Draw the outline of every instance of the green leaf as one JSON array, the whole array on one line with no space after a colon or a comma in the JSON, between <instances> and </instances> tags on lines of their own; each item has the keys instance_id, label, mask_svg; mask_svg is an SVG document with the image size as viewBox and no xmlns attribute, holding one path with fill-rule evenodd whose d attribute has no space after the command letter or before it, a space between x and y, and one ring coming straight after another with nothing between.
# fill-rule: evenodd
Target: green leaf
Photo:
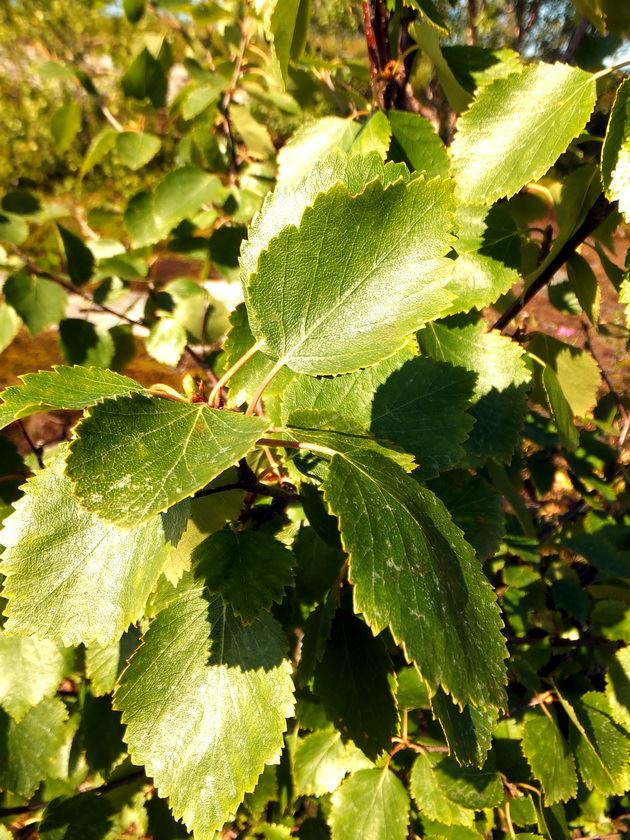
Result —
<instances>
[{"instance_id":1,"label":"green leaf","mask_svg":"<svg viewBox=\"0 0 630 840\"><path fill-rule=\"evenodd\" d=\"M112 334L106 329L99 325L95 325L90 322L80 318L69 318L59 321L59 341L65 362L69 365L84 365L105 368L113 365L113 361L116 350Z\"/></svg>"},{"instance_id":2,"label":"green leaf","mask_svg":"<svg viewBox=\"0 0 630 840\"><path fill-rule=\"evenodd\" d=\"M73 102L69 102L58 108L52 116L50 124L50 129L57 153L61 155L69 149L81 128L82 116L81 108L78 103Z\"/></svg>"},{"instance_id":3,"label":"green leaf","mask_svg":"<svg viewBox=\"0 0 630 840\"><path fill-rule=\"evenodd\" d=\"M560 387L574 415L581 417L588 416L596 402L598 389L601 382L601 377L597 363L589 352L562 342L546 334L539 333L532 336L527 349L543 361L556 375Z\"/></svg>"},{"instance_id":4,"label":"green leaf","mask_svg":"<svg viewBox=\"0 0 630 840\"><path fill-rule=\"evenodd\" d=\"M144 392L143 388L134 380L111 371L98 368L54 366L52 370L25 374L20 377L22 384L8 387L0 393L0 397L3 401L0 405L0 429L19 418L23 418L38 412L64 409L78 410L91 406L104 399L136 392Z\"/></svg>"},{"instance_id":5,"label":"green leaf","mask_svg":"<svg viewBox=\"0 0 630 840\"><path fill-rule=\"evenodd\" d=\"M413 35L417 43L432 63L441 86L452 110L456 113L460 113L470 104L471 96L460 84L454 75L443 54L440 43L441 33L436 28L434 24L425 20L419 20L413 26Z\"/></svg>"},{"instance_id":6,"label":"green leaf","mask_svg":"<svg viewBox=\"0 0 630 840\"><path fill-rule=\"evenodd\" d=\"M400 349L413 331L427 321L437 318L450 303L444 289L451 262L442 258L450 246L449 228L453 220L450 188L447 181L417 179L408 185L397 183L385 190L376 182L368 185L360 196L352 197L344 186L333 187L304 212L299 228L289 227L282 231L259 258L256 275L250 282L248 308L256 315L251 325L256 339L265 340L265 351L296 371L311 374L345 373L377 362ZM377 226L384 234L375 238L369 233Z\"/></svg>"},{"instance_id":7,"label":"green leaf","mask_svg":"<svg viewBox=\"0 0 630 840\"><path fill-rule=\"evenodd\" d=\"M239 136L252 156L264 160L275 155L275 148L268 129L264 123L260 122L254 118L249 107L235 105L230 108L230 120Z\"/></svg>"},{"instance_id":8,"label":"green leaf","mask_svg":"<svg viewBox=\"0 0 630 840\"><path fill-rule=\"evenodd\" d=\"M163 364L173 367L177 366L187 344L187 333L185 327L174 318L164 317L159 319L153 324L145 341L145 347L150 356Z\"/></svg>"},{"instance_id":9,"label":"green leaf","mask_svg":"<svg viewBox=\"0 0 630 840\"><path fill-rule=\"evenodd\" d=\"M134 59L125 72L121 81L122 90L126 96L140 100L147 98L151 101L153 107L158 108L165 104L167 89L167 79L165 71L160 61L153 56L146 46Z\"/></svg>"},{"instance_id":10,"label":"green leaf","mask_svg":"<svg viewBox=\"0 0 630 840\"><path fill-rule=\"evenodd\" d=\"M473 826L475 814L473 808L478 807L491 807L502 802L502 789L498 774L471 769L460 768L452 759L444 758L438 754L419 753L413 765L410 780L410 792L420 811L431 819L449 825ZM477 802L484 803L478 806Z\"/></svg>"},{"instance_id":11,"label":"green leaf","mask_svg":"<svg viewBox=\"0 0 630 840\"><path fill-rule=\"evenodd\" d=\"M167 557L163 526L159 518L154 518L129 530L122 530L103 522L81 508L72 494L70 481L63 475L64 459L67 450L64 446L44 469L27 481L23 497L15 504L15 512L4 521L0 542L5 548L0 570L6 576L3 595L7 600L5 629L7 633L62 639L66 645L97 641L104 645L119 637L125 629L142 615L149 593L155 584Z\"/></svg>"},{"instance_id":12,"label":"green leaf","mask_svg":"<svg viewBox=\"0 0 630 840\"><path fill-rule=\"evenodd\" d=\"M289 59L297 59L302 51L306 39L310 12L310 0L276 0L270 22L269 31L273 39L273 50L283 81L287 82L287 75Z\"/></svg>"},{"instance_id":13,"label":"green leaf","mask_svg":"<svg viewBox=\"0 0 630 840\"><path fill-rule=\"evenodd\" d=\"M16 245L20 245L27 239L29 232L29 225L25 219L17 215L6 213L0 213L0 242L3 241Z\"/></svg>"},{"instance_id":14,"label":"green leaf","mask_svg":"<svg viewBox=\"0 0 630 840\"><path fill-rule=\"evenodd\" d=\"M488 84L498 78L503 78L513 73L522 71L521 57L518 52L508 48L495 49L459 44L454 44L443 47L442 51L455 77L465 90L474 93L476 89Z\"/></svg>"},{"instance_id":15,"label":"green leaf","mask_svg":"<svg viewBox=\"0 0 630 840\"><path fill-rule=\"evenodd\" d=\"M594 272L587 260L578 253L573 253L567 262L566 266L568 278L572 289L576 295L580 305L591 322L597 328L601 301L601 291Z\"/></svg>"},{"instance_id":16,"label":"green leaf","mask_svg":"<svg viewBox=\"0 0 630 840\"><path fill-rule=\"evenodd\" d=\"M303 796L319 796L336 791L346 775L360 769L372 767L372 764L361 751L350 742L344 743L339 732L331 729L312 733L301 739L296 748L293 760L293 769L297 794Z\"/></svg>"},{"instance_id":17,"label":"green leaf","mask_svg":"<svg viewBox=\"0 0 630 840\"><path fill-rule=\"evenodd\" d=\"M225 81L219 77L216 81L212 80L207 84L200 85L193 88L186 96L182 103L182 115L184 119L188 121L193 119L204 111L212 104L218 100L225 86Z\"/></svg>"},{"instance_id":18,"label":"green leaf","mask_svg":"<svg viewBox=\"0 0 630 840\"><path fill-rule=\"evenodd\" d=\"M630 79L625 79L618 88L608 124L601 159L601 175L607 197L612 201L618 201L620 211L624 214L626 221L630 221Z\"/></svg>"},{"instance_id":19,"label":"green leaf","mask_svg":"<svg viewBox=\"0 0 630 840\"><path fill-rule=\"evenodd\" d=\"M397 673L397 704L400 709L415 710L413 709L430 708L430 703L426 685L422 679L419 672L415 666L407 666Z\"/></svg>"},{"instance_id":20,"label":"green leaf","mask_svg":"<svg viewBox=\"0 0 630 840\"><path fill-rule=\"evenodd\" d=\"M252 791L265 765L274 761L282 750L285 719L293 714L291 667L285 656L285 643L280 628L269 615L246 627L231 615L218 598L206 601L201 590L191 590L180 595L156 617L145 636L144 642L124 673L114 703L122 713L132 762L145 766L162 796L168 796L172 811L202 840L210 840L235 811L246 793Z\"/></svg>"},{"instance_id":21,"label":"green leaf","mask_svg":"<svg viewBox=\"0 0 630 840\"><path fill-rule=\"evenodd\" d=\"M564 393L557 375L550 365L546 365L543 370L542 375L543 386L548 399L550 408L560 437L563 443L568 449L574 450L580 441L578 431L573 422L573 413Z\"/></svg>"},{"instance_id":22,"label":"green leaf","mask_svg":"<svg viewBox=\"0 0 630 840\"><path fill-rule=\"evenodd\" d=\"M55 697L43 700L29 711L19 723L11 719L7 714L0 710L0 789L6 790L28 799L32 796L41 781L56 774L56 757L66 738L66 726L67 712L62 702Z\"/></svg>"},{"instance_id":23,"label":"green leaf","mask_svg":"<svg viewBox=\"0 0 630 840\"><path fill-rule=\"evenodd\" d=\"M153 198L153 209L156 224L158 229L167 232L184 219L193 217L204 205L212 202L217 196L217 190L222 186L218 176L213 176L194 166L184 166L168 173L155 190Z\"/></svg>"},{"instance_id":24,"label":"green leaf","mask_svg":"<svg viewBox=\"0 0 630 840\"><path fill-rule=\"evenodd\" d=\"M0 353L2 353L12 342L19 332L22 322L19 316L13 307L6 303L0 301Z\"/></svg>"},{"instance_id":25,"label":"green leaf","mask_svg":"<svg viewBox=\"0 0 630 840\"><path fill-rule=\"evenodd\" d=\"M329 190L337 184L345 184L351 194L359 194L371 180L378 180L385 185L409 178L409 173L403 165L389 163L384 165L377 153L349 158L339 151L324 155L317 149L317 163L297 181L279 182L273 192L267 195L260 213L255 216L250 227L248 238L243 241L240 255L241 277L246 299L251 278L255 273L260 254L269 247L270 242L287 226L299 224L306 209L313 204L319 194Z\"/></svg>"},{"instance_id":26,"label":"green leaf","mask_svg":"<svg viewBox=\"0 0 630 840\"><path fill-rule=\"evenodd\" d=\"M132 23L136 23L143 17L145 10L145 0L123 0L123 8L126 18Z\"/></svg>"},{"instance_id":27,"label":"green leaf","mask_svg":"<svg viewBox=\"0 0 630 840\"><path fill-rule=\"evenodd\" d=\"M606 694L614 721L622 726L627 730L630 730L630 647L625 647L616 651L608 669L606 677Z\"/></svg>"},{"instance_id":28,"label":"green leaf","mask_svg":"<svg viewBox=\"0 0 630 840\"><path fill-rule=\"evenodd\" d=\"M58 642L48 639L10 637L4 632L0 632L0 704L16 722L20 721L30 709L45 698L54 694L62 680L68 663L64 650Z\"/></svg>"},{"instance_id":29,"label":"green leaf","mask_svg":"<svg viewBox=\"0 0 630 840\"><path fill-rule=\"evenodd\" d=\"M141 168L154 158L161 148L161 139L155 135L143 132L126 131L117 134L116 139L116 150L119 157L124 164L134 171Z\"/></svg>"},{"instance_id":30,"label":"green leaf","mask_svg":"<svg viewBox=\"0 0 630 840\"><path fill-rule=\"evenodd\" d=\"M354 609L362 613L375 634L389 625L396 640L403 644L407 657L414 660L433 694L440 684L457 702L501 706L504 702L505 673L503 663L506 648L500 631L501 622L493 593L470 546L466 543L441 502L390 460L373 451L353 455L351 461L335 454L324 484L325 497L333 514L338 515L344 548L350 555L350 577L354 585Z\"/></svg>"},{"instance_id":31,"label":"green leaf","mask_svg":"<svg viewBox=\"0 0 630 840\"><path fill-rule=\"evenodd\" d=\"M78 286L82 285L90 280L93 273L95 261L94 256L89 248L85 245L81 239L61 225L57 225L62 241L65 253L68 273L73 283Z\"/></svg>"},{"instance_id":32,"label":"green leaf","mask_svg":"<svg viewBox=\"0 0 630 840\"><path fill-rule=\"evenodd\" d=\"M293 422L307 409L314 409L320 416L320 423L339 431L371 432L378 438L396 443L418 458L423 477L434 475L461 459L465 453L460 444L466 439L474 421L466 412L473 390L474 376L466 371L425 358L414 357L412 347L405 347L394 355L371 367L343 376L320 378L296 375L284 391L282 409L283 422Z\"/></svg>"},{"instance_id":33,"label":"green leaf","mask_svg":"<svg viewBox=\"0 0 630 840\"><path fill-rule=\"evenodd\" d=\"M278 153L278 185L293 185L305 176L322 157L335 150L348 151L360 129L359 124L353 121L334 116L327 116L299 129Z\"/></svg>"},{"instance_id":34,"label":"green leaf","mask_svg":"<svg viewBox=\"0 0 630 840\"><path fill-rule=\"evenodd\" d=\"M462 765L475 765L479 767L483 765L492 742L492 728L498 717L496 709L478 709L473 706L467 705L460 709L442 689L439 689L431 699L431 705L433 713L442 727L451 755Z\"/></svg>"},{"instance_id":35,"label":"green leaf","mask_svg":"<svg viewBox=\"0 0 630 840\"><path fill-rule=\"evenodd\" d=\"M40 332L48 326L55 324L63 317L67 302L67 295L63 288L51 281L20 273L10 276L5 282L2 290L7 303L11 305L24 322L30 333L34 335Z\"/></svg>"},{"instance_id":36,"label":"green leaf","mask_svg":"<svg viewBox=\"0 0 630 840\"><path fill-rule=\"evenodd\" d=\"M430 483L430 488L446 505L455 523L463 532L466 539L475 549L479 559L484 560L492 556L497 550L505 530L505 521L503 513L501 494L480 476L461 471L451 471Z\"/></svg>"},{"instance_id":37,"label":"green leaf","mask_svg":"<svg viewBox=\"0 0 630 840\"><path fill-rule=\"evenodd\" d=\"M366 432L370 430L372 414L372 406L376 392L387 382L388 378L406 362L414 358L418 348L411 343L392 356L370 367L341 376L329 377L294 376L285 388L282 398L282 423L287 424L291 416L301 411L308 410L316 410L325 425L338 431Z\"/></svg>"},{"instance_id":38,"label":"green leaf","mask_svg":"<svg viewBox=\"0 0 630 840\"><path fill-rule=\"evenodd\" d=\"M390 123L386 115L381 111L377 111L367 119L350 147L349 154L367 155L371 152L377 152L382 159L386 158L389 147L392 131Z\"/></svg>"},{"instance_id":39,"label":"green leaf","mask_svg":"<svg viewBox=\"0 0 630 840\"><path fill-rule=\"evenodd\" d=\"M456 136L452 146L453 173L456 181L455 196L463 204L490 204L502 197L514 195L526 184L543 176L570 143L583 129L594 107L596 98L596 81L594 76L578 68L563 64L535 63L518 72L480 88L472 105L458 121Z\"/></svg>"},{"instance_id":40,"label":"green leaf","mask_svg":"<svg viewBox=\"0 0 630 840\"><path fill-rule=\"evenodd\" d=\"M93 137L83 159L80 170L80 177L82 178L104 159L114 146L118 133L113 128L106 126Z\"/></svg>"},{"instance_id":41,"label":"green leaf","mask_svg":"<svg viewBox=\"0 0 630 840\"><path fill-rule=\"evenodd\" d=\"M323 703L328 717L342 733L353 741L368 757L375 759L383 752L389 749L398 726L398 715L391 682L392 665L382 640L375 639L363 622L345 610L339 609L336 613L324 654L315 672L313 691Z\"/></svg>"},{"instance_id":42,"label":"green leaf","mask_svg":"<svg viewBox=\"0 0 630 840\"><path fill-rule=\"evenodd\" d=\"M570 744L574 753L580 775L586 786L607 795L621 794L630 785L630 740L626 731L616 724L612 716L610 706L604 694L592 691L583 695L579 701L571 703L556 690L556 695L575 728L571 733Z\"/></svg>"},{"instance_id":43,"label":"green leaf","mask_svg":"<svg viewBox=\"0 0 630 840\"><path fill-rule=\"evenodd\" d=\"M332 831L332 840L406 840L409 815L409 800L406 790L398 778L387 768L360 769L348 777L332 797L332 809L330 813L329 821Z\"/></svg>"},{"instance_id":44,"label":"green leaf","mask_svg":"<svg viewBox=\"0 0 630 840\"><path fill-rule=\"evenodd\" d=\"M448 176L449 170L449 161L445 146L429 121L421 115L402 111L391 110L387 114L392 130L392 140L390 152L390 157L395 161L400 161L408 164L410 169L427 173L428 176Z\"/></svg>"},{"instance_id":45,"label":"green leaf","mask_svg":"<svg viewBox=\"0 0 630 840\"><path fill-rule=\"evenodd\" d=\"M549 805L575 797L577 793L577 777L575 769L575 761L550 712L547 714L531 713L526 716L523 729L522 744L523 752L531 767L534 777L540 781L545 794L545 801Z\"/></svg>"},{"instance_id":46,"label":"green leaf","mask_svg":"<svg viewBox=\"0 0 630 840\"><path fill-rule=\"evenodd\" d=\"M130 657L138 646L140 638L139 630L132 626L116 641L104 646L93 643L86 646L85 661L86 675L91 682L91 691L94 696L101 696L111 693L114 689L118 678L124 669Z\"/></svg>"},{"instance_id":47,"label":"green leaf","mask_svg":"<svg viewBox=\"0 0 630 840\"><path fill-rule=\"evenodd\" d=\"M66 470L82 506L105 520L126 527L132 527L192 495L246 455L267 427L263 419L230 412L210 409L205 404L190 404L136 394L95 405L89 414L76 428L76 438L72 441Z\"/></svg>"},{"instance_id":48,"label":"green leaf","mask_svg":"<svg viewBox=\"0 0 630 840\"><path fill-rule=\"evenodd\" d=\"M294 559L293 553L272 535L263 531L237 531L227 528L212 534L200 543L193 551L192 560L196 565L195 575L203 580L210 592L217 592L224 602L231 607L235 614L248 623L270 609L273 603L281 602L285 589L292 584Z\"/></svg>"}]
</instances>

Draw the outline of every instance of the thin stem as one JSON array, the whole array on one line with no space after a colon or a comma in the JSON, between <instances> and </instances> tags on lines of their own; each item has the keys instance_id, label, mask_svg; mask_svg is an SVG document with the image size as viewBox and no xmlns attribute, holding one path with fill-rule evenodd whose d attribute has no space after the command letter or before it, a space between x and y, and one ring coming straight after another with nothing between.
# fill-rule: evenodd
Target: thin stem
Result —
<instances>
[{"instance_id":1,"label":"thin stem","mask_svg":"<svg viewBox=\"0 0 630 840\"><path fill-rule=\"evenodd\" d=\"M275 377L284 365L283 360L280 358L264 378L258 387L246 411L246 415L251 415L255 414L258 403L265 389Z\"/></svg>"},{"instance_id":2,"label":"thin stem","mask_svg":"<svg viewBox=\"0 0 630 840\"><path fill-rule=\"evenodd\" d=\"M271 438L262 438L257 441L257 446L263 446L278 447L294 449L305 451L311 451L315 453L322 454L328 457L332 457L337 453L333 450L325 446L313 443L300 442L292 440L278 440Z\"/></svg>"},{"instance_id":3,"label":"thin stem","mask_svg":"<svg viewBox=\"0 0 630 840\"><path fill-rule=\"evenodd\" d=\"M27 443L36 459L40 469L44 469L44 465L41 448L36 446L28 433L22 420L18 419L18 424Z\"/></svg>"},{"instance_id":4,"label":"thin stem","mask_svg":"<svg viewBox=\"0 0 630 840\"><path fill-rule=\"evenodd\" d=\"M264 343L261 339L253 345L217 380L208 398L208 404L211 406L216 406L220 398L221 391L233 375L245 365L260 349Z\"/></svg>"},{"instance_id":5,"label":"thin stem","mask_svg":"<svg viewBox=\"0 0 630 840\"><path fill-rule=\"evenodd\" d=\"M103 115L116 131L120 133L124 132L124 128L122 125L114 116L106 105L100 104L100 109Z\"/></svg>"},{"instance_id":6,"label":"thin stem","mask_svg":"<svg viewBox=\"0 0 630 840\"><path fill-rule=\"evenodd\" d=\"M592 76L596 79L604 77L616 71L624 68L630 65L630 60L626 60L596 73Z\"/></svg>"},{"instance_id":7,"label":"thin stem","mask_svg":"<svg viewBox=\"0 0 630 840\"><path fill-rule=\"evenodd\" d=\"M621 427L618 442L618 448L621 449L625 442L630 426L630 415L626 409L609 376L595 352L591 341L589 325L582 321L582 327L585 337L585 347L589 350L612 397L617 407Z\"/></svg>"},{"instance_id":8,"label":"thin stem","mask_svg":"<svg viewBox=\"0 0 630 840\"><path fill-rule=\"evenodd\" d=\"M91 304L97 311L107 313L132 326L148 331L149 327L141 321L132 318L127 315L108 306L95 301L92 296L81 288L74 285L58 275L39 267L25 254L20 249L15 249L15 253L22 260L29 271L36 276L52 281L70 293L77 295ZM202 357L187 344L184 351L202 368L213 385L217 382L217 378L211 368Z\"/></svg>"}]
</instances>

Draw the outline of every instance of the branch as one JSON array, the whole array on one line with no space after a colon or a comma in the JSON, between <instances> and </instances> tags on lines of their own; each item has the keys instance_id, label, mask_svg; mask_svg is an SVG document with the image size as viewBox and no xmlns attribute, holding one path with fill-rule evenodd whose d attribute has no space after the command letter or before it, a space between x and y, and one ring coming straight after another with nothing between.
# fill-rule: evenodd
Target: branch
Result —
<instances>
[{"instance_id":1,"label":"branch","mask_svg":"<svg viewBox=\"0 0 630 840\"><path fill-rule=\"evenodd\" d=\"M83 793L105 794L113 790L123 786L144 776L144 771L140 770L119 779L112 780L98 787L79 791ZM4 808L0 808L0 819L10 816L16 816L41 810L46 807L49 803L43 802L38 802L25 805Z\"/></svg>"},{"instance_id":2,"label":"branch","mask_svg":"<svg viewBox=\"0 0 630 840\"><path fill-rule=\"evenodd\" d=\"M616 203L610 203L602 193L591 207L582 223L574 232L542 271L522 293L512 305L497 320L491 328L502 331L519 315L533 297L547 285L557 272L575 252L578 246L595 230L600 226L603 222L616 208Z\"/></svg>"},{"instance_id":3,"label":"branch","mask_svg":"<svg viewBox=\"0 0 630 840\"><path fill-rule=\"evenodd\" d=\"M16 254L24 263L27 269L34 275L53 282L72 294L76 294L87 302L97 310L109 314L130 325L138 327L144 330L149 330L148 326L141 321L131 318L124 313L118 311L104 304L96 302L90 294L66 280L59 275L41 268L26 254L19 249L15 249ZM185 351L205 372L212 385L216 385L218 380L208 363L186 343Z\"/></svg>"}]
</instances>

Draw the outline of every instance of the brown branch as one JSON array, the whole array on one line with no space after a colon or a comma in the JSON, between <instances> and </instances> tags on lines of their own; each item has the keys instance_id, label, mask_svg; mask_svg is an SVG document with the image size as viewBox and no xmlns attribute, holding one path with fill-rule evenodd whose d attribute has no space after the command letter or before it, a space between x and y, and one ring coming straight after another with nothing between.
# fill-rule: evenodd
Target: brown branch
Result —
<instances>
[{"instance_id":1,"label":"brown branch","mask_svg":"<svg viewBox=\"0 0 630 840\"><path fill-rule=\"evenodd\" d=\"M625 406L611 379L594 350L591 339L589 325L582 321L582 327L585 337L585 348L590 352L609 391L617 407L621 427L618 442L619 450L623 447L630 428L630 415Z\"/></svg>"},{"instance_id":2,"label":"brown branch","mask_svg":"<svg viewBox=\"0 0 630 840\"><path fill-rule=\"evenodd\" d=\"M373 8L371 0L362 0L362 9L364 34L366 39L373 96L373 101L381 107L383 106L382 97L382 93L380 89L379 77L382 69L380 65L380 58L373 23Z\"/></svg>"},{"instance_id":3,"label":"brown branch","mask_svg":"<svg viewBox=\"0 0 630 840\"><path fill-rule=\"evenodd\" d=\"M80 793L85 793L104 794L123 786L144 776L144 771L140 770L119 779L112 780L96 788L81 790ZM44 802L36 802L25 805L4 808L0 808L0 819L10 816L17 816L23 814L30 813L44 809L48 803Z\"/></svg>"},{"instance_id":4,"label":"brown branch","mask_svg":"<svg viewBox=\"0 0 630 840\"><path fill-rule=\"evenodd\" d=\"M148 326L144 323L106 305L96 302L91 295L80 287L74 285L59 275L41 268L26 254L19 249L15 249L16 253L24 263L29 272L37 276L55 283L70 293L75 294L83 299L98 311L107 313L130 325L149 330ZM185 351L204 371L212 385L216 384L218 380L208 363L186 343Z\"/></svg>"},{"instance_id":5,"label":"brown branch","mask_svg":"<svg viewBox=\"0 0 630 840\"><path fill-rule=\"evenodd\" d=\"M491 328L502 331L520 314L532 298L547 285L559 270L575 252L577 248L616 208L616 203L609 202L602 192L586 215L584 220L536 278L532 282L520 295L514 303L498 318Z\"/></svg>"}]
</instances>

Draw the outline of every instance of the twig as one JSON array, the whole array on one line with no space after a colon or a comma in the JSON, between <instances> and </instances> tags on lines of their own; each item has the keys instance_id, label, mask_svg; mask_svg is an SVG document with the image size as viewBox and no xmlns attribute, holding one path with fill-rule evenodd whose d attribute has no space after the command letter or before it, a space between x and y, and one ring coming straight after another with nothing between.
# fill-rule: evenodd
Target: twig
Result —
<instances>
[{"instance_id":1,"label":"twig","mask_svg":"<svg viewBox=\"0 0 630 840\"><path fill-rule=\"evenodd\" d=\"M618 448L621 449L625 442L630 426L630 415L626 409L607 372L604 368L594 350L590 335L589 325L581 321L581 325L585 336L585 346L591 354L610 393L613 398L618 410L621 427L618 442Z\"/></svg>"},{"instance_id":2,"label":"twig","mask_svg":"<svg viewBox=\"0 0 630 840\"><path fill-rule=\"evenodd\" d=\"M41 447L36 446L28 433L22 420L18 419L18 424L27 443L36 459L40 469L44 469L44 465Z\"/></svg>"},{"instance_id":3,"label":"twig","mask_svg":"<svg viewBox=\"0 0 630 840\"><path fill-rule=\"evenodd\" d=\"M88 302L95 310L109 314L128 324L148 331L149 327L141 321L132 318L127 315L108 306L95 301L92 296L80 287L74 285L59 275L41 268L34 263L31 258L19 249L15 249L16 253L31 273L37 276L51 281L63 288L71 294L75 294ZM184 351L203 369L213 386L218 381L216 376L207 362L187 344Z\"/></svg>"},{"instance_id":4,"label":"twig","mask_svg":"<svg viewBox=\"0 0 630 840\"><path fill-rule=\"evenodd\" d=\"M123 786L144 776L144 771L141 770L119 779L112 780L98 787L84 790L80 793L92 793L101 795ZM44 802L38 802L25 805L4 808L0 808L0 819L5 817L12 816L39 811L46 807L48 803Z\"/></svg>"},{"instance_id":5,"label":"twig","mask_svg":"<svg viewBox=\"0 0 630 840\"><path fill-rule=\"evenodd\" d=\"M616 203L610 203L602 193L591 207L582 223L574 232L541 272L521 294L513 304L497 319L492 328L502 331L519 315L533 297L546 286L577 248L613 211L616 207Z\"/></svg>"}]
</instances>

